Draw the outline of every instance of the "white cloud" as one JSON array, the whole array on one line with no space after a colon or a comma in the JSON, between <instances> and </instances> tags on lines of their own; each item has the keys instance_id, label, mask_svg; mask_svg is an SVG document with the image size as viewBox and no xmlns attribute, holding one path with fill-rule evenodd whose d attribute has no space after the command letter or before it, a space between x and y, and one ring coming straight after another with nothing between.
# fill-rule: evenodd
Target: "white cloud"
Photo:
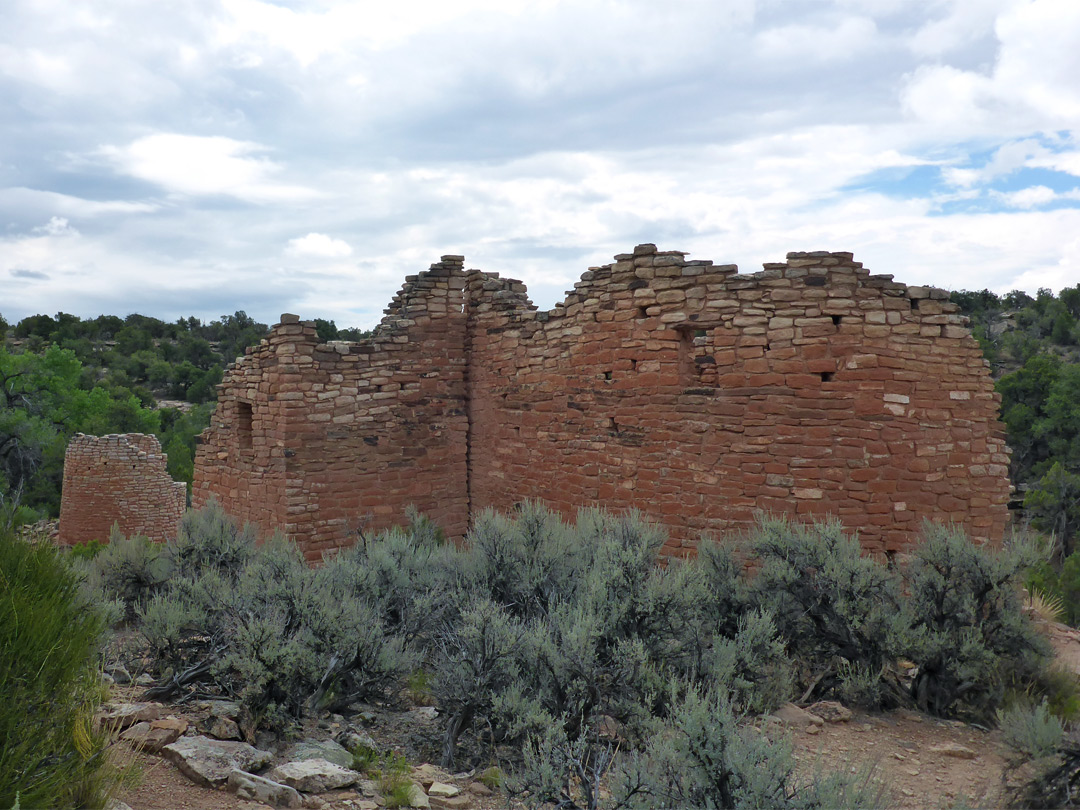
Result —
<instances>
[{"instance_id":1,"label":"white cloud","mask_svg":"<svg viewBox=\"0 0 1080 810\"><path fill-rule=\"evenodd\" d=\"M158 185L173 193L188 195L225 195L259 203L303 200L318 196L314 190L299 186L275 183L271 178L281 172L282 166L258 155L267 151L266 147L256 143L219 136L206 137L168 133L159 133L137 139L124 148L106 147L99 152L126 174Z\"/></svg>"},{"instance_id":2,"label":"white cloud","mask_svg":"<svg viewBox=\"0 0 1080 810\"><path fill-rule=\"evenodd\" d=\"M71 227L67 219L63 217L54 216L45 224L33 229L33 233L48 236L77 236L78 232L75 228Z\"/></svg>"},{"instance_id":3,"label":"white cloud","mask_svg":"<svg viewBox=\"0 0 1080 810\"><path fill-rule=\"evenodd\" d=\"M352 254L352 248L344 240L336 239L324 234L312 232L303 237L296 238L289 240L286 250L288 254L295 256L306 256L318 258L343 258Z\"/></svg>"},{"instance_id":4,"label":"white cloud","mask_svg":"<svg viewBox=\"0 0 1080 810\"><path fill-rule=\"evenodd\" d=\"M1004 137L1035 131L1080 128L1080 84L1075 80L1080 73L1080 4L1072 0L1009 0L1004 11L995 20L995 34L1000 43L996 60L989 72L959 68L946 64L924 64L908 75L902 95L904 110L916 121L934 127L939 138Z\"/></svg>"},{"instance_id":5,"label":"white cloud","mask_svg":"<svg viewBox=\"0 0 1080 810\"><path fill-rule=\"evenodd\" d=\"M1010 208L1030 209L1035 208L1059 201L1066 200L1080 200L1080 188L1060 193L1044 185L1038 185L1010 192L990 191L991 196Z\"/></svg>"}]
</instances>

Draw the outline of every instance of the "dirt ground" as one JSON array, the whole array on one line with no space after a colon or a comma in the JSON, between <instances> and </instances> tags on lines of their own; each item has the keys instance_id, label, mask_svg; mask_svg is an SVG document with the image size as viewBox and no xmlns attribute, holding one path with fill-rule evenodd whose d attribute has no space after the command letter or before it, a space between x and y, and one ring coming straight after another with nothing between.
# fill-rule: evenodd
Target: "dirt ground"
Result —
<instances>
[{"instance_id":1,"label":"dirt ground","mask_svg":"<svg viewBox=\"0 0 1080 810\"><path fill-rule=\"evenodd\" d=\"M869 764L886 791L888 806L899 808L946 808L954 806L1001 807L1007 751L998 732L954 721L940 720L909 711L901 710L882 714L855 713L850 721L789 730L800 770L806 774L843 767L855 771ZM117 747L124 762L134 761L142 776L139 785L123 789L117 798L136 810L254 810L265 806L238 798L232 794L195 785L161 757L133 752L121 744ZM438 721L419 721L405 713L383 712L377 725L369 730L378 743L417 752L417 740L438 740ZM1080 674L1080 632L1062 625L1042 625L1053 644L1060 665ZM332 810L362 810L373 807L371 799L351 790L323 794L321 798ZM449 779L464 790L472 810L517 806L500 795L478 796L468 792L471 776L463 775ZM963 758L932 749L951 744L963 747ZM117 699L132 700L136 690L117 687Z\"/></svg>"}]
</instances>

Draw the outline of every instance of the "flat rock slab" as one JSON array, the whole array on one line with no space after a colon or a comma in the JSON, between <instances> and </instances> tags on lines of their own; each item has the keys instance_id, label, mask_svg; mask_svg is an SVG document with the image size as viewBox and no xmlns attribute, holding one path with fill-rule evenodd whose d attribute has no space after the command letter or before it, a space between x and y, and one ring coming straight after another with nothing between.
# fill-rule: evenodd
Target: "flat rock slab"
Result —
<instances>
[{"instance_id":1,"label":"flat rock slab","mask_svg":"<svg viewBox=\"0 0 1080 810\"><path fill-rule=\"evenodd\" d=\"M177 766L180 771L194 782L209 787L218 788L226 783L229 775L234 770L249 772L259 770L271 760L272 754L242 742L214 740L203 736L183 737L162 749L162 755Z\"/></svg>"},{"instance_id":2,"label":"flat rock slab","mask_svg":"<svg viewBox=\"0 0 1080 810\"><path fill-rule=\"evenodd\" d=\"M234 770L229 774L226 784L228 790L236 794L240 798L252 800L280 808L297 808L303 806L303 800L299 793L293 788L273 781L267 778L238 770Z\"/></svg>"},{"instance_id":3,"label":"flat rock slab","mask_svg":"<svg viewBox=\"0 0 1080 810\"><path fill-rule=\"evenodd\" d=\"M356 784L361 779L361 774L323 759L307 759L283 764L276 767L267 774L267 778L306 793L321 793Z\"/></svg>"},{"instance_id":4,"label":"flat rock slab","mask_svg":"<svg viewBox=\"0 0 1080 810\"><path fill-rule=\"evenodd\" d=\"M429 797L451 798L458 795L462 792L458 787L446 783L438 782L433 782L427 789L427 793Z\"/></svg>"},{"instance_id":5,"label":"flat rock slab","mask_svg":"<svg viewBox=\"0 0 1080 810\"><path fill-rule=\"evenodd\" d=\"M155 702L138 702L134 703L106 703L98 717L102 723L112 728L123 729L141 722L150 722L161 718L167 710L163 704Z\"/></svg>"},{"instance_id":6,"label":"flat rock slab","mask_svg":"<svg viewBox=\"0 0 1080 810\"><path fill-rule=\"evenodd\" d=\"M350 768L353 760L353 754L340 744L331 740L322 740L308 739L297 744L289 755L289 759L296 760L322 759L345 768Z\"/></svg>"},{"instance_id":7,"label":"flat rock slab","mask_svg":"<svg viewBox=\"0 0 1080 810\"><path fill-rule=\"evenodd\" d=\"M127 741L135 748L152 753L157 753L166 746L179 739L187 724L182 721L184 728L179 728L177 724L157 725L164 721L159 720L152 723L140 722L130 727L121 734L121 739Z\"/></svg>"},{"instance_id":8,"label":"flat rock slab","mask_svg":"<svg viewBox=\"0 0 1080 810\"><path fill-rule=\"evenodd\" d=\"M978 755L975 751L968 747L957 743L946 743L938 745L932 746L928 749L930 753L933 753L955 758L971 760L975 759Z\"/></svg>"},{"instance_id":9,"label":"flat rock slab","mask_svg":"<svg viewBox=\"0 0 1080 810\"><path fill-rule=\"evenodd\" d=\"M472 801L469 796L463 795L452 797L431 797L430 800L432 808L440 808L443 810L466 810L472 806Z\"/></svg>"}]
</instances>

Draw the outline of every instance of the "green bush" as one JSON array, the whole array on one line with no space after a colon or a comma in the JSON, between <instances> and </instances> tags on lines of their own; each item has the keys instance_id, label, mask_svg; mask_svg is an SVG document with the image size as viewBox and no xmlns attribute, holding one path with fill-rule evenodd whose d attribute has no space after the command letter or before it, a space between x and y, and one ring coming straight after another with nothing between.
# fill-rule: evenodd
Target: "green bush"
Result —
<instances>
[{"instance_id":1,"label":"green bush","mask_svg":"<svg viewBox=\"0 0 1080 810\"><path fill-rule=\"evenodd\" d=\"M100 615L81 598L78 577L50 545L31 545L0 532L0 672L0 807L71 807L104 802L100 792L109 786L105 734L94 729L93 718L103 692L98 659L104 623Z\"/></svg>"},{"instance_id":2,"label":"green bush","mask_svg":"<svg viewBox=\"0 0 1080 810\"><path fill-rule=\"evenodd\" d=\"M751 586L751 599L770 612L800 671L800 687L813 686L813 694L823 696L838 689L854 668L866 677L874 677L903 651L909 618L900 595L899 578L884 565L864 556L857 540L846 536L837 521L802 524L793 523L782 517L761 517L750 541L761 562L761 570Z\"/></svg>"},{"instance_id":3,"label":"green bush","mask_svg":"<svg viewBox=\"0 0 1080 810\"><path fill-rule=\"evenodd\" d=\"M1020 579L1031 559L1021 547L1011 547L998 551L973 544L960 529L927 524L925 542L917 547L906 577L914 623L907 656L919 667L912 685L912 695L922 710L941 716L963 715L983 720L992 718L1009 685L1030 681L1043 667L1049 656L1049 647L1021 612Z\"/></svg>"},{"instance_id":4,"label":"green bush","mask_svg":"<svg viewBox=\"0 0 1080 810\"><path fill-rule=\"evenodd\" d=\"M139 609L145 606L162 587L172 572L172 567L162 545L142 536L124 537L114 524L108 545L90 561L100 577L102 588L108 597L121 600L125 606L126 618L130 621L134 620Z\"/></svg>"},{"instance_id":5,"label":"green bush","mask_svg":"<svg viewBox=\"0 0 1080 810\"><path fill-rule=\"evenodd\" d=\"M257 536L255 528L246 524L242 527L227 515L216 500L212 500L204 508L197 510L188 510L181 521L177 537L168 547L175 575L193 577L213 569L235 580L244 566L254 555Z\"/></svg>"},{"instance_id":6,"label":"green bush","mask_svg":"<svg viewBox=\"0 0 1080 810\"><path fill-rule=\"evenodd\" d=\"M1052 714L1045 701L1033 706L1029 704L1017 703L1005 710L999 710L997 716L1004 741L1017 752L1028 757L1041 758L1055 753L1063 740L1064 730L1060 719Z\"/></svg>"},{"instance_id":7,"label":"green bush","mask_svg":"<svg viewBox=\"0 0 1080 810\"><path fill-rule=\"evenodd\" d=\"M775 740L743 722L723 689L703 691L692 688L675 702L670 723L652 737L642 752L627 757L616 770L613 788L615 806L635 808L703 807L723 808L871 808L884 806L883 788L868 773L819 773L808 779L796 776L791 744L788 739Z\"/></svg>"}]
</instances>

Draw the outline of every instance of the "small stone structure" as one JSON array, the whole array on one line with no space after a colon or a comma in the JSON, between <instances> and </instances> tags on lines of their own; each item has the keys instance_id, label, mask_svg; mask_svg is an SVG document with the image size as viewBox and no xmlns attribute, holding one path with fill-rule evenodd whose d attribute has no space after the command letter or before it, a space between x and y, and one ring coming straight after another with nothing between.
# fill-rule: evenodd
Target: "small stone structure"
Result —
<instances>
[{"instance_id":1,"label":"small stone structure","mask_svg":"<svg viewBox=\"0 0 1080 810\"><path fill-rule=\"evenodd\" d=\"M877 556L903 551L916 541L922 520L955 521L980 540L999 541L1007 521L1008 452L988 365L946 292L869 274L849 253L795 253L753 275L643 245L585 273L565 301L546 313L535 310L520 282L464 267L461 256L446 256L424 273L408 277L371 340L319 343L313 323L285 314L268 338L227 369L218 407L197 451L193 500L199 506L215 496L228 512L269 532L280 528L316 560L324 551L354 542L358 526L373 530L400 521L409 503L430 515L455 539L465 535L471 516L483 508L510 509L524 499L537 498L570 516L581 506L639 509L669 531L668 554L691 554L702 534L748 527L757 509L810 518L834 514Z\"/></svg>"},{"instance_id":2,"label":"small stone structure","mask_svg":"<svg viewBox=\"0 0 1080 810\"><path fill-rule=\"evenodd\" d=\"M186 484L172 480L166 469L167 459L155 436L142 434L116 434L99 437L76 433L66 449L58 542L64 544L108 539L114 522L125 535L139 534L161 541L175 537L186 505Z\"/></svg>"}]
</instances>

